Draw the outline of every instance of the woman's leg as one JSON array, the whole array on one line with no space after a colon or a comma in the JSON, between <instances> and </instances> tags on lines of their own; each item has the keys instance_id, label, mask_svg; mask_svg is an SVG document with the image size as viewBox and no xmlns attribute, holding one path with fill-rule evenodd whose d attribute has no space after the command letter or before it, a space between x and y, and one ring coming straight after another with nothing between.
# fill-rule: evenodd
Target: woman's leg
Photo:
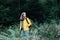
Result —
<instances>
[{"instance_id":1,"label":"woman's leg","mask_svg":"<svg viewBox=\"0 0 60 40\"><path fill-rule=\"evenodd\" d=\"M25 30L25 35L27 39L28 40L29 40L30 36L29 38L29 30L27 30L26 32Z\"/></svg>"},{"instance_id":2,"label":"woman's leg","mask_svg":"<svg viewBox=\"0 0 60 40\"><path fill-rule=\"evenodd\" d=\"M24 30L21 30L21 37L24 36Z\"/></svg>"}]
</instances>

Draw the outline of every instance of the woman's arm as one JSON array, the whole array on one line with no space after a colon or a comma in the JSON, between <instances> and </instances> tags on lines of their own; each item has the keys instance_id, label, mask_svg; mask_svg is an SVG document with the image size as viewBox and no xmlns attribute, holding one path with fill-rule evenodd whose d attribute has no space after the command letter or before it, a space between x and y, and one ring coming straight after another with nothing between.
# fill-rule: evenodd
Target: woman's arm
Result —
<instances>
[{"instance_id":1,"label":"woman's arm","mask_svg":"<svg viewBox=\"0 0 60 40\"><path fill-rule=\"evenodd\" d=\"M28 26L30 26L32 24L30 19L28 17L27 19L29 23Z\"/></svg>"}]
</instances>

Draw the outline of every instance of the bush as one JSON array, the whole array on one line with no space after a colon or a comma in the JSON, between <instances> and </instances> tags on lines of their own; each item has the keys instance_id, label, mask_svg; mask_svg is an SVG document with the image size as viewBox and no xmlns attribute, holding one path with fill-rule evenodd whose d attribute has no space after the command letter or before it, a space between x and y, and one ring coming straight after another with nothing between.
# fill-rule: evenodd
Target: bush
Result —
<instances>
[{"instance_id":1,"label":"bush","mask_svg":"<svg viewBox=\"0 0 60 40\"><path fill-rule=\"evenodd\" d=\"M55 38L56 32L58 27L56 26L60 26L55 23L56 22L52 23L54 22L48 23L46 23L46 22L42 24L40 23L39 25L38 22L32 22L32 25L30 31L30 39L33 40L42 40L40 39L45 40L54 40ZM14 24L10 26L9 29L8 28L5 32L1 32L0 35L0 39L3 40L25 40L27 38L25 37L21 38L20 36L19 29L19 24Z\"/></svg>"}]
</instances>

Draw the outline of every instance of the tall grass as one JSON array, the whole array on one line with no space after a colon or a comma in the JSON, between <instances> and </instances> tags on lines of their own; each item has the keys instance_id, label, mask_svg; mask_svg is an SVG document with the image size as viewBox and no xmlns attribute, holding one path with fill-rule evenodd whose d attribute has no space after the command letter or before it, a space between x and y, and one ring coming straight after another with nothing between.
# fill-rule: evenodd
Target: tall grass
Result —
<instances>
[{"instance_id":1,"label":"tall grass","mask_svg":"<svg viewBox=\"0 0 60 40\"><path fill-rule=\"evenodd\" d=\"M30 31L30 39L33 40L57 40L55 36L56 36L56 33L59 28L60 30L60 22L58 26L56 22L53 22L49 23L45 22L42 24L43 23L38 24L38 22L33 22L32 20L32 23ZM19 26L18 22L17 24L14 24L9 27L10 28L5 31L6 32L1 32L0 35L0 40L25 40L27 38L25 37L21 38L20 35Z\"/></svg>"}]
</instances>

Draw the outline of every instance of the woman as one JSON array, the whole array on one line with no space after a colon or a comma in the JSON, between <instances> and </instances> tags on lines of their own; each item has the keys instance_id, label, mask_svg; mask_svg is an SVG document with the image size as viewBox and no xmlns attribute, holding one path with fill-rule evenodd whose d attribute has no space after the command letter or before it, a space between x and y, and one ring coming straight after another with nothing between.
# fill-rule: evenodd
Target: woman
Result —
<instances>
[{"instance_id":1,"label":"woman","mask_svg":"<svg viewBox=\"0 0 60 40\"><path fill-rule=\"evenodd\" d=\"M20 26L21 36L24 36L29 37L29 28L31 24L31 23L30 19L26 17L26 12L22 12L22 13L20 17ZM28 39L27 38L27 40L28 40Z\"/></svg>"}]
</instances>

